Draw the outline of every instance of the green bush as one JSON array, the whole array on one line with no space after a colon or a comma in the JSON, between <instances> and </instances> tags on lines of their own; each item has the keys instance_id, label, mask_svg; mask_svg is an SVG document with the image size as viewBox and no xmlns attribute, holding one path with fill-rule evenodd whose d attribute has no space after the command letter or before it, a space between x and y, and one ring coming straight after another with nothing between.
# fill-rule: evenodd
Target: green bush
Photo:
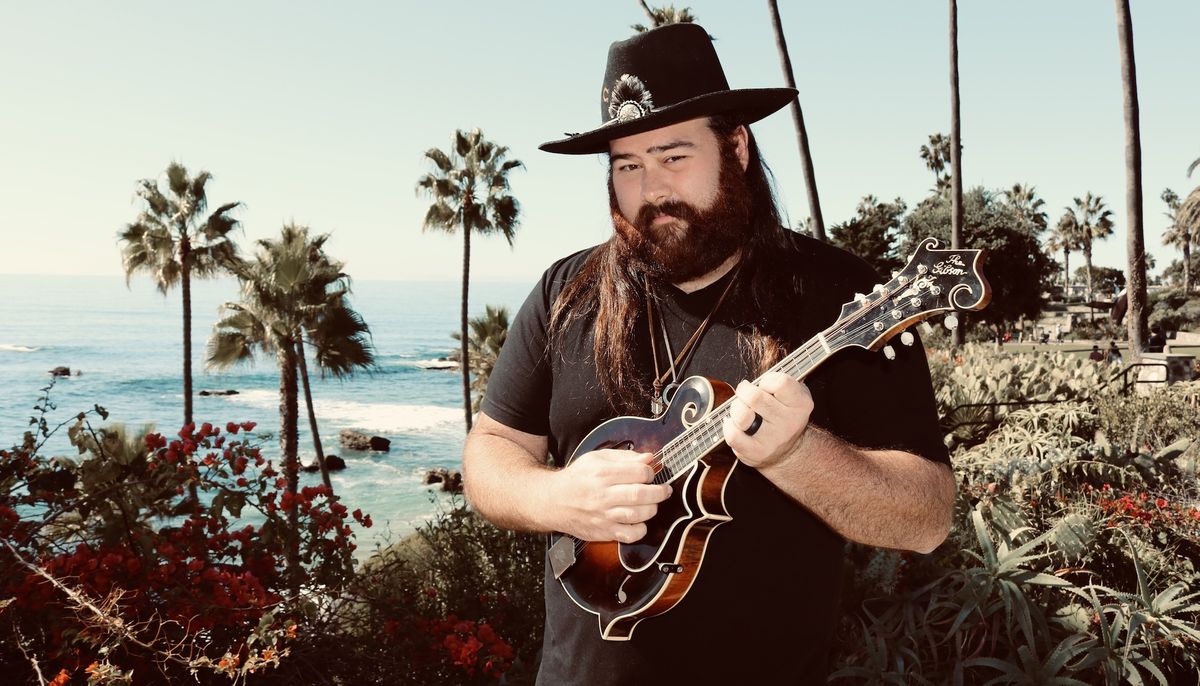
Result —
<instances>
[{"instance_id":1,"label":"green bush","mask_svg":"<svg viewBox=\"0 0 1200 686\"><path fill-rule=\"evenodd\" d=\"M1192 294L1186 294L1180 289L1173 289L1154 294L1150 297L1150 305L1149 324L1158 325L1165 331L1200 331L1200 295Z\"/></svg>"},{"instance_id":2,"label":"green bush","mask_svg":"<svg viewBox=\"0 0 1200 686\"><path fill-rule=\"evenodd\" d=\"M1113 421L1088 401L1076 401L1011 411L985 442L959 449L953 460L961 484L956 505L956 527L946 542L930 556L851 546L846 572L843 621L838 631L834 682L918 684L1051 683L1195 683L1200 676L1200 603L1200 514L1195 465L1179 459L1188 449L1187 438L1152 453L1119 449L1102 437ZM1162 405L1179 410L1177 401L1162 400ZM1176 438L1167 430L1158 441Z\"/></svg>"},{"instance_id":3,"label":"green bush","mask_svg":"<svg viewBox=\"0 0 1200 686\"><path fill-rule=\"evenodd\" d=\"M1200 443L1200 382L1192 381L1154 389L1150 394L1117 395L1111 393L1097 396L1095 401L1100 427L1110 442L1133 451L1157 452L1182 439L1191 439Z\"/></svg>"},{"instance_id":4,"label":"green bush","mask_svg":"<svg viewBox=\"0 0 1200 686\"><path fill-rule=\"evenodd\" d=\"M967 344L955 351L929 351L929 363L939 414L947 431L947 445L975 444L989 433L994 423L1019 406L981 407L985 404L1032 401L1069 400L1091 396L1105 385L1108 367L1058 351L1013 355L1006 354L998 355L987 345Z\"/></svg>"},{"instance_id":5,"label":"green bush","mask_svg":"<svg viewBox=\"0 0 1200 686\"><path fill-rule=\"evenodd\" d=\"M544 540L539 536L499 530L458 501L416 532L394 545L381 546L365 563L347 593L326 611L318 631L291 648L296 657L270 678L281 683L308 683L332 679L338 683L436 684L495 684L502 676L507 684L532 684L536 675L543 625L543 570ZM339 656L335 662L321 658L333 652Z\"/></svg>"}]
</instances>

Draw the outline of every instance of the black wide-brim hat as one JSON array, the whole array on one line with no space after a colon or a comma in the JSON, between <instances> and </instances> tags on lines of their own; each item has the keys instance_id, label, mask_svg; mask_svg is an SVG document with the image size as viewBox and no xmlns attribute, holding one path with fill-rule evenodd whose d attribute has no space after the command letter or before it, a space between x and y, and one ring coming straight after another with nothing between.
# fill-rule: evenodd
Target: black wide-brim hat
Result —
<instances>
[{"instance_id":1,"label":"black wide-brim hat","mask_svg":"<svg viewBox=\"0 0 1200 686\"><path fill-rule=\"evenodd\" d=\"M601 94L601 127L583 133L567 134L565 138L542 144L539 148L547 152L566 154L591 154L608 152L608 141L703 116L730 115L741 125L757 121L788 105L798 92L791 88L730 89L709 35L705 29L694 23L677 23L653 29L610 45Z\"/></svg>"}]
</instances>

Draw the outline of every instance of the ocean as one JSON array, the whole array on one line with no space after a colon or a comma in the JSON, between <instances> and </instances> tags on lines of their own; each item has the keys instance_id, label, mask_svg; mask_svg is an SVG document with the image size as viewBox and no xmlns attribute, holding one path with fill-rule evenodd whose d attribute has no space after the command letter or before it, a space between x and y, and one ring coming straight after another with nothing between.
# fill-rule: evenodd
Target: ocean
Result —
<instances>
[{"instance_id":1,"label":"ocean","mask_svg":"<svg viewBox=\"0 0 1200 686\"><path fill-rule=\"evenodd\" d=\"M430 468L460 469L465 432L459 371L424 369L422 363L445 357L457 344L449 334L459 329L460 282L354 281L350 301L370 327L379 369L344 380L322 379L309 360L315 410L324 451L345 458L348 468L332 475L334 491L350 509L360 508L373 517L374 528L356 531L360 553L372 549L376 543L397 540L431 518L445 498L436 487L424 486L423 477ZM163 297L146 276L135 276L128 289L122 277L0 275L0 447L19 443L53 367L68 366L73 376L58 379L50 394L56 409L47 417L52 426L98 404L110 412L108 422L135 427L150 424L166 435L175 434L183 422L181 292L176 288ZM221 303L238 300L237 283L230 278L192 282L194 419L196 423L257 422L265 456L279 460L278 370L273 356L260 356L251 363L218 374L204 369L204 349ZM485 305L505 305L513 317L533 283L471 283L470 316L482 315ZM340 449L337 434L346 428L391 439L390 452L360 453ZM315 455L301 392L299 450L304 465L314 461ZM47 446L45 454L75 456L63 429ZM199 390L238 390L237 395L201 397ZM301 485L320 485L320 474L301 474Z\"/></svg>"}]
</instances>

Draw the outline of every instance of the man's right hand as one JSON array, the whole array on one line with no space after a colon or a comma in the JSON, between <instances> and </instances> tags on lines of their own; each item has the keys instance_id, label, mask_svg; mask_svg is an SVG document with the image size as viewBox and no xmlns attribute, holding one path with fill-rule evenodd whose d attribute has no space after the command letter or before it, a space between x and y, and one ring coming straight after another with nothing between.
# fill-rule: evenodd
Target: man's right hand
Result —
<instances>
[{"instance_id":1,"label":"man's right hand","mask_svg":"<svg viewBox=\"0 0 1200 686\"><path fill-rule=\"evenodd\" d=\"M654 454L610 449L603 449L580 455L554 474L551 497L560 524L555 528L583 540L633 543L647 534L645 522L655 515L658 504L671 496L671 485L651 483L655 472L649 464Z\"/></svg>"}]
</instances>

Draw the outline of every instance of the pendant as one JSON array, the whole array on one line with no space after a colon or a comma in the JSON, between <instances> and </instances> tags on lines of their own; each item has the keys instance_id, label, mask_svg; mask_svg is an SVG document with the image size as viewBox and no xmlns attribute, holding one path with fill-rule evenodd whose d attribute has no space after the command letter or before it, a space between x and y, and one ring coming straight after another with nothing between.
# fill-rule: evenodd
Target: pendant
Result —
<instances>
[{"instance_id":1,"label":"pendant","mask_svg":"<svg viewBox=\"0 0 1200 686\"><path fill-rule=\"evenodd\" d=\"M654 416L659 416L665 411L675 393L678 388L678 383L670 383L661 391L661 396L652 398L651 403L651 411Z\"/></svg>"}]
</instances>

